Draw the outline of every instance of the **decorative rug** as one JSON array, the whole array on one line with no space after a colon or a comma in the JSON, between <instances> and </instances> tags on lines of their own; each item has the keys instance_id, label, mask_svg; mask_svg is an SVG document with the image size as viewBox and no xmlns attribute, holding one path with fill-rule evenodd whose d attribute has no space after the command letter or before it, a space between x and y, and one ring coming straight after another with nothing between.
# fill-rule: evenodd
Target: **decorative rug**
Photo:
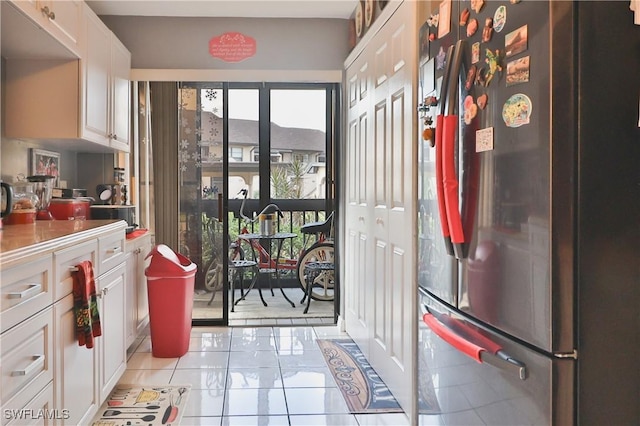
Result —
<instances>
[{"instance_id":1,"label":"decorative rug","mask_svg":"<svg viewBox=\"0 0 640 426\"><path fill-rule=\"evenodd\" d=\"M175 386L146 386L119 384L115 388L94 417L93 426L117 426L140 425L179 425L184 412L186 401L190 391L191 385Z\"/></svg>"},{"instance_id":2,"label":"decorative rug","mask_svg":"<svg viewBox=\"0 0 640 426\"><path fill-rule=\"evenodd\" d=\"M371 366L355 342L350 339L317 339L318 344L333 376L347 403L350 413L355 414L389 412L404 412L386 385Z\"/></svg>"}]
</instances>

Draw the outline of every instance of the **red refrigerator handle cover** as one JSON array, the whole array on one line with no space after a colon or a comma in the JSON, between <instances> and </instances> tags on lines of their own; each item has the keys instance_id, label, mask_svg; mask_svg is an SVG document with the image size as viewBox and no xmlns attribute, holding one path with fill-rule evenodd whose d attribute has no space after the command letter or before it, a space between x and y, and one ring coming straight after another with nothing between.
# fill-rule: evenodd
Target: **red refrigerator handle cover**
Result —
<instances>
[{"instance_id":1,"label":"red refrigerator handle cover","mask_svg":"<svg viewBox=\"0 0 640 426\"><path fill-rule=\"evenodd\" d=\"M425 313L422 320L441 338L453 346L459 351L481 363L482 364L481 353L484 349L472 343L458 335L444 325L439 321L431 313Z\"/></svg>"},{"instance_id":2,"label":"red refrigerator handle cover","mask_svg":"<svg viewBox=\"0 0 640 426\"><path fill-rule=\"evenodd\" d=\"M477 330L460 320L447 315L441 314L443 315L435 315L436 319L454 332L471 341L475 344L480 345L483 349L491 353L496 354L503 348L498 344L490 339Z\"/></svg>"},{"instance_id":3,"label":"red refrigerator handle cover","mask_svg":"<svg viewBox=\"0 0 640 426\"><path fill-rule=\"evenodd\" d=\"M450 235L445 204L443 180L442 160L444 115L438 115L436 119L435 148L435 153L436 157L435 162L435 166L437 194L437 199L442 232L444 237L448 238Z\"/></svg>"},{"instance_id":4,"label":"red refrigerator handle cover","mask_svg":"<svg viewBox=\"0 0 640 426\"><path fill-rule=\"evenodd\" d=\"M463 244L465 241L458 201L459 193L458 189L459 185L456 174L455 167L455 145L458 122L458 115L444 116L443 137L442 165L444 196L449 231L451 235L452 244Z\"/></svg>"}]
</instances>

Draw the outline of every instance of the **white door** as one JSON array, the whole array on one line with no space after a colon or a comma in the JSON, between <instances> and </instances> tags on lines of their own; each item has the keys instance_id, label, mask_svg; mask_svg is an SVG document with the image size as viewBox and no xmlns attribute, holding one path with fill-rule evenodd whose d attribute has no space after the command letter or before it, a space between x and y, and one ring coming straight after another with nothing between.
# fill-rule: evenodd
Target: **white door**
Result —
<instances>
[{"instance_id":1,"label":"white door","mask_svg":"<svg viewBox=\"0 0 640 426\"><path fill-rule=\"evenodd\" d=\"M344 276L346 329L363 351L374 368L385 382L411 419L415 412L415 351L417 330L415 258L416 220L416 132L414 123L416 99L414 85L417 66L415 57L416 41L415 2L403 2L347 70L348 116L346 157L345 220L345 272ZM354 104L353 85L365 79L369 82L364 98L357 90Z\"/></svg>"},{"instance_id":2,"label":"white door","mask_svg":"<svg viewBox=\"0 0 640 426\"><path fill-rule=\"evenodd\" d=\"M369 199L373 186L370 180L373 174L372 167L369 163L370 155L368 144L370 131L369 103L369 67L366 61L357 60L347 73L348 108L346 162L346 173L345 244L345 318L349 333L366 355L368 351L369 337L368 323L372 312L370 308L373 295L370 288L370 273L369 227Z\"/></svg>"}]
</instances>

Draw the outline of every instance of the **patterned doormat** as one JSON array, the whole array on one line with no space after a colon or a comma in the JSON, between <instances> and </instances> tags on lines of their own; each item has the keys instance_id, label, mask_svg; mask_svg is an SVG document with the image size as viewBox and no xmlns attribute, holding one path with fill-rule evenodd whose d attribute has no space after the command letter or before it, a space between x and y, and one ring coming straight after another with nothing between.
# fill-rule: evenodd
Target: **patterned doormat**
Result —
<instances>
[{"instance_id":1,"label":"patterned doormat","mask_svg":"<svg viewBox=\"0 0 640 426\"><path fill-rule=\"evenodd\" d=\"M361 413L404 412L386 385L371 366L355 342L350 339L318 339L317 342L332 374L347 403L350 413L355 414Z\"/></svg>"},{"instance_id":2,"label":"patterned doormat","mask_svg":"<svg viewBox=\"0 0 640 426\"><path fill-rule=\"evenodd\" d=\"M115 388L94 417L93 426L116 426L139 425L179 425L183 415L191 385L177 386L146 386L119 384Z\"/></svg>"}]
</instances>

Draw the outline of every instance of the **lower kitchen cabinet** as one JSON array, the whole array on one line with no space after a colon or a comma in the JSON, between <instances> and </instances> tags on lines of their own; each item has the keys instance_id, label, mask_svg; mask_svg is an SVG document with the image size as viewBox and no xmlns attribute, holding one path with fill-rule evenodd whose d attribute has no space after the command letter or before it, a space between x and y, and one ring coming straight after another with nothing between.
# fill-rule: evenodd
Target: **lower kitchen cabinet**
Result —
<instances>
[{"instance_id":1,"label":"lower kitchen cabinet","mask_svg":"<svg viewBox=\"0 0 640 426\"><path fill-rule=\"evenodd\" d=\"M3 412L3 418L13 417L5 426L21 426L42 425L46 426L54 424L54 420L64 418L68 416L68 411L58 411L54 410L54 394L53 383L49 381L49 384L24 406L25 407L14 415L10 412Z\"/></svg>"},{"instance_id":2,"label":"lower kitchen cabinet","mask_svg":"<svg viewBox=\"0 0 640 426\"><path fill-rule=\"evenodd\" d=\"M46 387L50 384L53 378L53 309L49 307L33 315L0 336L0 402L3 414L0 420L0 424L4 425L19 418L22 414L20 410L26 406Z\"/></svg>"},{"instance_id":3,"label":"lower kitchen cabinet","mask_svg":"<svg viewBox=\"0 0 640 426\"><path fill-rule=\"evenodd\" d=\"M67 425L89 424L102 402L109 394L126 368L126 352L124 328L124 318L121 310L125 303L125 263L123 262L96 278L96 290L98 294L98 305L102 335L95 338L94 347L90 349L85 346L79 346L75 329L74 301L72 292L54 304L56 353L55 372L54 379L57 411L67 410L68 418L59 418L57 423Z\"/></svg>"},{"instance_id":4,"label":"lower kitchen cabinet","mask_svg":"<svg viewBox=\"0 0 640 426\"><path fill-rule=\"evenodd\" d=\"M149 321L149 310L146 277L144 271L146 264L145 259L152 247L151 240L151 235L148 234L126 242L126 259L127 271L126 294L127 299L126 312L126 325L127 347L131 346L136 339L147 325Z\"/></svg>"},{"instance_id":5,"label":"lower kitchen cabinet","mask_svg":"<svg viewBox=\"0 0 640 426\"><path fill-rule=\"evenodd\" d=\"M96 347L89 349L83 346L79 346L76 336L76 323L73 309L74 305L73 294L70 294L54 304L55 330L54 338L57 345L56 350L54 374L55 392L58 411L67 410L68 418L59 419L59 424L66 425L72 425L89 424L100 405L98 393L98 375L94 373L94 366L98 365L98 352Z\"/></svg>"},{"instance_id":6,"label":"lower kitchen cabinet","mask_svg":"<svg viewBox=\"0 0 640 426\"><path fill-rule=\"evenodd\" d=\"M99 401L104 401L118 381L126 369L126 351L125 318L123 311L126 302L125 291L125 282L126 268L124 262L98 278L97 286L99 301L99 310L101 317L102 336L96 339L96 345L99 355L98 371L99 389Z\"/></svg>"}]
</instances>

